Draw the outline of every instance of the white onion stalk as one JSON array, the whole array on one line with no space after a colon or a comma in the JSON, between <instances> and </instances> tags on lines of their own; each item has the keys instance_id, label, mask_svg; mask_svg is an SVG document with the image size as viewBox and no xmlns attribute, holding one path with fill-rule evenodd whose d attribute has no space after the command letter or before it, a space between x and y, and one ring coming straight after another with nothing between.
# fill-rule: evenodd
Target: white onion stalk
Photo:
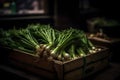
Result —
<instances>
[{"instance_id":1,"label":"white onion stalk","mask_svg":"<svg viewBox=\"0 0 120 80\"><path fill-rule=\"evenodd\" d=\"M57 58L58 60L62 61L62 54L59 54Z\"/></svg>"},{"instance_id":2,"label":"white onion stalk","mask_svg":"<svg viewBox=\"0 0 120 80\"><path fill-rule=\"evenodd\" d=\"M65 60L70 60L70 54L69 54L65 52L63 52L63 56Z\"/></svg>"}]
</instances>

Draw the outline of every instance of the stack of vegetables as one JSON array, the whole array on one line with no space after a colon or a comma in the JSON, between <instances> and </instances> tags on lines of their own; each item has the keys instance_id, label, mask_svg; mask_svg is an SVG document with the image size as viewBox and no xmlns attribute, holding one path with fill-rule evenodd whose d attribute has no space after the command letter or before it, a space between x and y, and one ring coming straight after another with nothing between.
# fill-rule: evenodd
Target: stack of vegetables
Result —
<instances>
[{"instance_id":1,"label":"stack of vegetables","mask_svg":"<svg viewBox=\"0 0 120 80\"><path fill-rule=\"evenodd\" d=\"M24 28L18 29L12 28L14 29L6 30L0 29L0 37L1 35L0 41L0 45L4 47L8 47L12 49L15 49L23 51L28 53L31 54L39 56L41 58L50 59L54 60L52 59L63 61L75 59L79 57L82 57L88 55L86 54L91 54L96 53L96 52L101 50L100 48L96 48L87 38L85 33L81 30L76 29L72 28L67 29L59 31L60 30L53 29L50 25L36 24L31 24Z\"/></svg>"}]
</instances>

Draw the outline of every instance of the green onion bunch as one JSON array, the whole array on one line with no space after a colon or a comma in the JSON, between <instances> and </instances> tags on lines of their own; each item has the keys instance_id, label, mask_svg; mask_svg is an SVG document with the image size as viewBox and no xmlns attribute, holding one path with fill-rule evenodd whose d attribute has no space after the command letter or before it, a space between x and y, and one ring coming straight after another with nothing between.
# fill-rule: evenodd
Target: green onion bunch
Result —
<instances>
[{"instance_id":1,"label":"green onion bunch","mask_svg":"<svg viewBox=\"0 0 120 80\"><path fill-rule=\"evenodd\" d=\"M90 42L90 41L87 37L85 33L82 30L71 28L63 30L60 31L53 28L49 25L37 24L30 24L25 28L18 29L12 28L14 29L6 30L0 29L1 33L0 34L1 38L0 39L0 45L6 47L13 48L11 49L16 49L32 54L37 55L41 58L49 59L53 60L53 59L57 60L64 61L75 59L79 57L82 57L87 55L90 54L97 53L95 52L102 50L97 48Z\"/></svg>"}]
</instances>

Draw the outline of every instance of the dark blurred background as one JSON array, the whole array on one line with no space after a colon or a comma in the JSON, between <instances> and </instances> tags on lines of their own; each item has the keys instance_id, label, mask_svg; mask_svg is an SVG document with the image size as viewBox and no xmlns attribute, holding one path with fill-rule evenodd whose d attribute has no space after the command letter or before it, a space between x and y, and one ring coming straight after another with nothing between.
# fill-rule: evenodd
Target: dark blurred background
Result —
<instances>
[{"instance_id":1,"label":"dark blurred background","mask_svg":"<svg viewBox=\"0 0 120 80\"><path fill-rule=\"evenodd\" d=\"M110 0L112 1L106 0L68 0L70 1L66 0L0 0L0 23L1 27L3 27L9 25L8 29L10 26L16 26L14 25L20 26L31 23L38 23L49 24L47 23L57 26L71 26L78 27L86 31L87 31L86 20L96 17L103 17L111 19L114 19L119 21L119 2L115 0L116 1ZM8 24L5 24L6 23Z\"/></svg>"}]
</instances>

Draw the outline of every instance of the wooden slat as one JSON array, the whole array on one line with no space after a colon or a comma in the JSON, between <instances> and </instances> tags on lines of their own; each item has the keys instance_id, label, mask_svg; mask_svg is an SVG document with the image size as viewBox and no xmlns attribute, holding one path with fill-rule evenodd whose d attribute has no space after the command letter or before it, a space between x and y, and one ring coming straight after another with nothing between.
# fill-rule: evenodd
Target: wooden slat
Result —
<instances>
[{"instance_id":1,"label":"wooden slat","mask_svg":"<svg viewBox=\"0 0 120 80\"><path fill-rule=\"evenodd\" d=\"M47 61L46 61L43 59L38 58L40 57L34 56L20 52L16 51L14 51L10 53L9 58L22 62L27 64L36 66L42 68L43 68L50 71L54 71L53 64L53 62Z\"/></svg>"}]
</instances>

